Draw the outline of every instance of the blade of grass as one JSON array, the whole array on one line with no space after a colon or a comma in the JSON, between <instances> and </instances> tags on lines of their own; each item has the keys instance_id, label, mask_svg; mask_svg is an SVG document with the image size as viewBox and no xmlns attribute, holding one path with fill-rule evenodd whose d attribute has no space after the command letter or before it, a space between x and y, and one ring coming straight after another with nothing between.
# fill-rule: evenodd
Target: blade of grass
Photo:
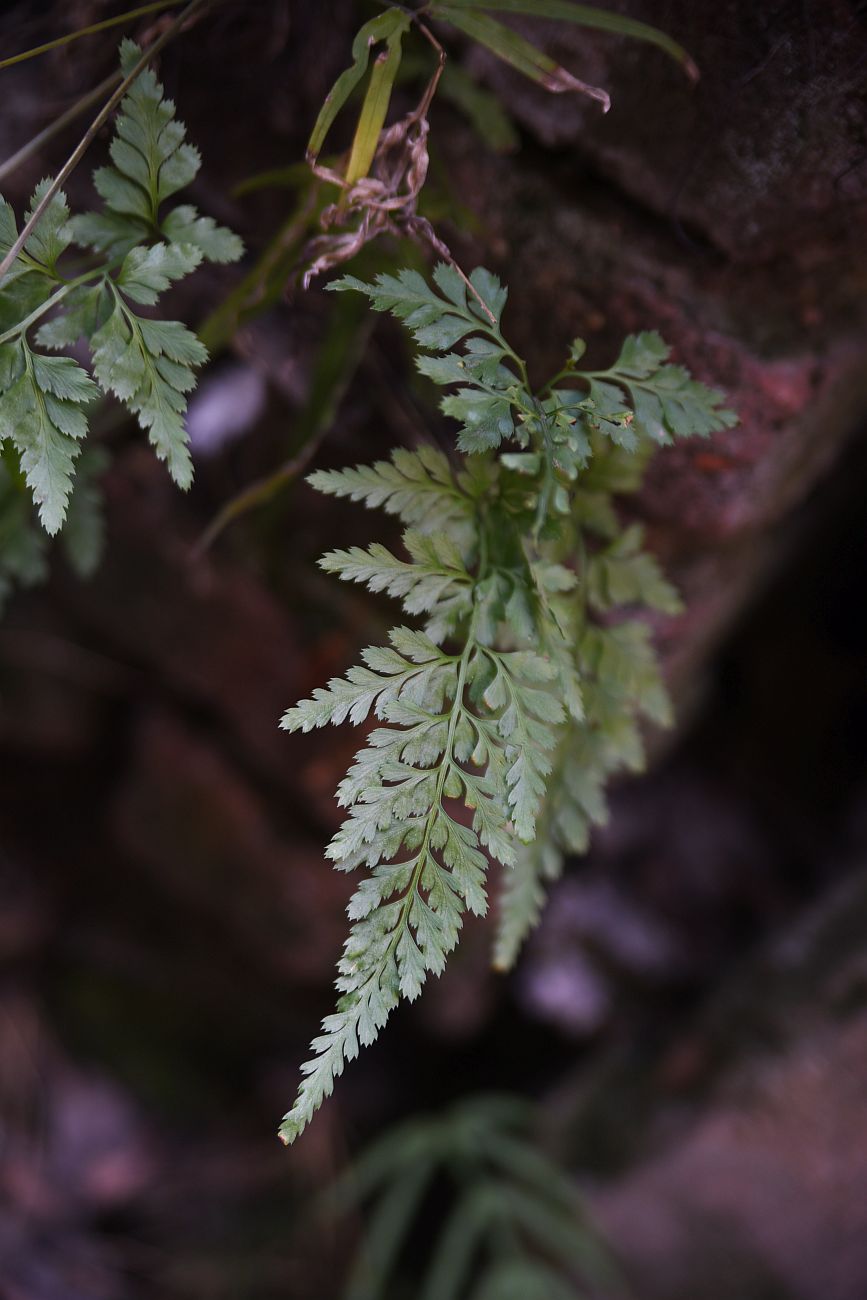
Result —
<instances>
[{"instance_id":1,"label":"blade of grass","mask_svg":"<svg viewBox=\"0 0 867 1300\"><path fill-rule=\"evenodd\" d=\"M193 550L193 558L200 558L227 526L250 511L264 505L302 474L331 428L341 402L360 361L371 329L370 317L360 310L347 313L346 308L335 314L314 366L310 395L295 424L295 453L274 472L253 482L225 504L200 537Z\"/></svg>"},{"instance_id":2,"label":"blade of grass","mask_svg":"<svg viewBox=\"0 0 867 1300\"><path fill-rule=\"evenodd\" d=\"M390 9L361 26L352 43L353 64L339 76L322 105L309 140L306 154L308 162L314 163L337 115L366 72L369 64L371 50L374 45L391 37L397 32L407 30L411 20L410 16L397 9Z\"/></svg>"},{"instance_id":3,"label":"blade of grass","mask_svg":"<svg viewBox=\"0 0 867 1300\"><path fill-rule=\"evenodd\" d=\"M52 121L0 165L0 181L10 174L28 158L40 151L46 143L60 133L82 113L96 103L120 81L122 73L118 70L80 98L63 113Z\"/></svg>"},{"instance_id":4,"label":"blade of grass","mask_svg":"<svg viewBox=\"0 0 867 1300\"><path fill-rule=\"evenodd\" d=\"M282 167L272 168L252 174L235 185L231 192L235 199L268 188L301 188L311 173L306 163L294 163Z\"/></svg>"},{"instance_id":5,"label":"blade of grass","mask_svg":"<svg viewBox=\"0 0 867 1300\"><path fill-rule=\"evenodd\" d=\"M392 1183L378 1201L367 1229L357 1262L345 1292L345 1300L368 1300L372 1297L386 1295L386 1287L411 1225L429 1185L433 1172L430 1160L416 1162L404 1170Z\"/></svg>"},{"instance_id":6,"label":"blade of grass","mask_svg":"<svg viewBox=\"0 0 867 1300\"><path fill-rule=\"evenodd\" d=\"M388 40L386 51L377 56L359 117L345 177L348 184L352 185L368 175L374 158L381 131L384 125L401 56L401 44L402 30L398 29Z\"/></svg>"},{"instance_id":7,"label":"blade of grass","mask_svg":"<svg viewBox=\"0 0 867 1300\"><path fill-rule=\"evenodd\" d=\"M552 93L583 93L600 102L606 113L610 107L610 98L604 90L581 81L518 33L484 14L457 9L438 3L431 12L452 24L472 39L488 48L498 57Z\"/></svg>"},{"instance_id":8,"label":"blade of grass","mask_svg":"<svg viewBox=\"0 0 867 1300\"><path fill-rule=\"evenodd\" d=\"M510 153L518 149L520 138L507 109L494 94L476 83L460 65L450 63L445 66L440 85L440 93L463 113L481 138L495 153Z\"/></svg>"},{"instance_id":9,"label":"blade of grass","mask_svg":"<svg viewBox=\"0 0 867 1300\"><path fill-rule=\"evenodd\" d=\"M421 1291L421 1300L457 1300L471 1272L474 1257L491 1222L498 1212L496 1191L489 1183L479 1183L459 1199L436 1243L429 1270Z\"/></svg>"},{"instance_id":10,"label":"blade of grass","mask_svg":"<svg viewBox=\"0 0 867 1300\"><path fill-rule=\"evenodd\" d=\"M449 0L451 9L481 10L519 14L568 22L647 42L658 47L682 67L691 80L696 81L700 75L696 64L686 49L660 29L637 20L591 6L575 3L570 0Z\"/></svg>"},{"instance_id":11,"label":"blade of grass","mask_svg":"<svg viewBox=\"0 0 867 1300\"><path fill-rule=\"evenodd\" d=\"M580 1222L576 1223L570 1215L555 1212L535 1196L512 1184L501 1187L503 1203L515 1223L551 1258L581 1272L585 1279L602 1289L615 1289L621 1282L615 1260L600 1238Z\"/></svg>"},{"instance_id":12,"label":"blade of grass","mask_svg":"<svg viewBox=\"0 0 867 1300\"><path fill-rule=\"evenodd\" d=\"M184 0L154 0L154 2L84 27L18 54L0 60L0 70L19 63L70 43L85 36L99 32L149 14L158 12L166 8L180 5Z\"/></svg>"}]
</instances>

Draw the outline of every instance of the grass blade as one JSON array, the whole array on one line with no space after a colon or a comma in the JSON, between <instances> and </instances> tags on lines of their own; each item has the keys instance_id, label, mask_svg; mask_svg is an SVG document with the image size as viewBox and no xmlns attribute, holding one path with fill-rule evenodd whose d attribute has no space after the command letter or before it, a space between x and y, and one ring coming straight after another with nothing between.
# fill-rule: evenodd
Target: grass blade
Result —
<instances>
[{"instance_id":1,"label":"grass blade","mask_svg":"<svg viewBox=\"0 0 867 1300\"><path fill-rule=\"evenodd\" d=\"M158 12L164 9L182 4L184 0L154 0L154 2L77 29L64 35L20 53L0 60L0 70L4 69L70 43L81 38L133 20L138 17Z\"/></svg>"},{"instance_id":2,"label":"grass blade","mask_svg":"<svg viewBox=\"0 0 867 1300\"><path fill-rule=\"evenodd\" d=\"M350 186L368 175L374 158L381 131L384 124L401 56L401 42L402 32L399 28L388 40L387 49L376 57L356 129L345 179Z\"/></svg>"},{"instance_id":3,"label":"grass blade","mask_svg":"<svg viewBox=\"0 0 867 1300\"><path fill-rule=\"evenodd\" d=\"M455 9L518 14L567 22L643 41L655 45L681 66L691 80L696 81L700 74L694 60L680 44L656 27L628 17L591 6L575 3L570 0L449 0L449 7Z\"/></svg>"},{"instance_id":4,"label":"grass blade","mask_svg":"<svg viewBox=\"0 0 867 1300\"><path fill-rule=\"evenodd\" d=\"M364 1238L359 1257L345 1292L345 1300L367 1300L371 1297L384 1295L395 1263L405 1242L411 1224L429 1184L433 1171L430 1160L417 1162L406 1169L388 1188L378 1202Z\"/></svg>"},{"instance_id":5,"label":"grass blade","mask_svg":"<svg viewBox=\"0 0 867 1300\"><path fill-rule=\"evenodd\" d=\"M398 32L402 33L408 28L411 18L399 9L389 9L362 26L356 34L352 47L353 64L338 77L322 105L307 146L307 160L314 163L335 118L367 71L372 47L379 42L388 40Z\"/></svg>"},{"instance_id":6,"label":"grass blade","mask_svg":"<svg viewBox=\"0 0 867 1300\"><path fill-rule=\"evenodd\" d=\"M581 81L518 33L484 14L438 4L432 11L439 17L449 22L474 40L490 49L495 55L552 93L583 93L600 102L607 113L611 101L604 90Z\"/></svg>"}]
</instances>

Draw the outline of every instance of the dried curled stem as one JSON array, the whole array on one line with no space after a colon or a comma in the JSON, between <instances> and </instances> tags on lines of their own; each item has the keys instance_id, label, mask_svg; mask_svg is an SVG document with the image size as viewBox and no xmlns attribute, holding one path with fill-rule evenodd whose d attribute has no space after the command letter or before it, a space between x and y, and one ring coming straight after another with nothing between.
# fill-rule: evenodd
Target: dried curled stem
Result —
<instances>
[{"instance_id":1,"label":"dried curled stem","mask_svg":"<svg viewBox=\"0 0 867 1300\"><path fill-rule=\"evenodd\" d=\"M417 213L418 198L426 180L429 166L428 137L430 129L428 115L445 64L446 52L428 28L419 21L418 26L438 54L437 66L416 108L380 134L370 174L351 184L339 173L312 160L310 164L315 175L341 189L340 199L322 212L320 223L325 233L311 240L303 254L308 266L302 278L306 289L313 279L355 256L368 242L385 233L408 237L432 248L438 256L454 267L489 318L494 320L490 310L459 266L448 247L435 232L430 222Z\"/></svg>"}]
</instances>

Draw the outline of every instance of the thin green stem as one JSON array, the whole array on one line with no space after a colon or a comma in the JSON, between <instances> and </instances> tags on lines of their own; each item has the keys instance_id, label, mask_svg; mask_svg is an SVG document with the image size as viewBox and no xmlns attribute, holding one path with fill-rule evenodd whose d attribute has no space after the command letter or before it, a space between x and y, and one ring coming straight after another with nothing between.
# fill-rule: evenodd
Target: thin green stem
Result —
<instances>
[{"instance_id":1,"label":"thin green stem","mask_svg":"<svg viewBox=\"0 0 867 1300\"><path fill-rule=\"evenodd\" d=\"M152 2L121 14L78 29L72 32L20 53L0 60L0 70L4 69L70 43L85 36L97 33L140 17L179 5L184 0L156 0Z\"/></svg>"},{"instance_id":2,"label":"thin green stem","mask_svg":"<svg viewBox=\"0 0 867 1300\"><path fill-rule=\"evenodd\" d=\"M571 365L567 365L546 382L541 390L541 393L549 393L561 379L577 377L578 374Z\"/></svg>"},{"instance_id":3,"label":"thin green stem","mask_svg":"<svg viewBox=\"0 0 867 1300\"><path fill-rule=\"evenodd\" d=\"M533 401L535 409L533 413L534 422L541 437L541 451L544 462L544 473L542 489L539 494L533 528L534 539L538 540L548 512L552 495L556 484L554 476L553 455L549 420L538 397L534 396Z\"/></svg>"},{"instance_id":4,"label":"thin green stem","mask_svg":"<svg viewBox=\"0 0 867 1300\"><path fill-rule=\"evenodd\" d=\"M0 180L4 179L29 158L39 152L47 142L60 133L82 113L99 100L117 84L121 78L121 71L113 73L94 88L81 97L59 116L55 118L41 131L34 136L0 165Z\"/></svg>"},{"instance_id":5,"label":"thin green stem","mask_svg":"<svg viewBox=\"0 0 867 1300\"><path fill-rule=\"evenodd\" d=\"M503 339L503 344L507 349L508 355L514 360L518 367L523 384L526 391L532 392L529 379L528 369L525 361L509 347Z\"/></svg>"},{"instance_id":6,"label":"thin green stem","mask_svg":"<svg viewBox=\"0 0 867 1300\"><path fill-rule=\"evenodd\" d=\"M579 641L586 625L587 617L587 582L588 562L586 542L583 529L576 527L576 548L578 556L580 574L578 588L577 599L578 617L576 625L576 642Z\"/></svg>"},{"instance_id":7,"label":"thin green stem","mask_svg":"<svg viewBox=\"0 0 867 1300\"><path fill-rule=\"evenodd\" d=\"M0 336L0 345L10 341L20 334L24 333L38 320L67 296L70 291L78 286L104 274L104 267L99 267L83 274L73 280L66 282L52 295L20 322Z\"/></svg>"},{"instance_id":8,"label":"thin green stem","mask_svg":"<svg viewBox=\"0 0 867 1300\"><path fill-rule=\"evenodd\" d=\"M589 380L596 379L603 381L607 380L628 391L632 395L633 389L637 388L652 392L656 391L655 386L635 376L631 376L626 373L615 368L601 371L586 371L576 372L576 377Z\"/></svg>"}]
</instances>

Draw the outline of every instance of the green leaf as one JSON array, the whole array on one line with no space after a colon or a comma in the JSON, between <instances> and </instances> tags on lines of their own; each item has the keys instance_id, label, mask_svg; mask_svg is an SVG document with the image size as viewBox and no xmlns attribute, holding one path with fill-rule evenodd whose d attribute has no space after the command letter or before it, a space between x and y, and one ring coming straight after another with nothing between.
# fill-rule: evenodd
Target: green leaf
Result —
<instances>
[{"instance_id":1,"label":"green leaf","mask_svg":"<svg viewBox=\"0 0 867 1300\"><path fill-rule=\"evenodd\" d=\"M616 363L609 370L598 372L575 372L575 377L588 383L591 406L585 411L579 392L570 399L591 429L600 431L627 450L636 450L641 435L663 445L676 436L703 436L732 427L738 422L734 412L723 408L724 394L693 379L683 367L666 364L669 348L655 331L626 338ZM556 395L565 404L570 400L562 389Z\"/></svg>"},{"instance_id":2,"label":"green leaf","mask_svg":"<svg viewBox=\"0 0 867 1300\"><path fill-rule=\"evenodd\" d=\"M14 211L9 203L4 199L0 198L0 256L4 257L11 249L17 238L18 232Z\"/></svg>"},{"instance_id":3,"label":"green leaf","mask_svg":"<svg viewBox=\"0 0 867 1300\"><path fill-rule=\"evenodd\" d=\"M59 190L52 198L38 223L24 245L24 251L54 273L59 258L72 241L72 233L69 227L69 209L65 194ZM28 220L53 182L49 177L41 181L35 189L27 215Z\"/></svg>"},{"instance_id":4,"label":"green leaf","mask_svg":"<svg viewBox=\"0 0 867 1300\"><path fill-rule=\"evenodd\" d=\"M508 291L501 283L497 276L482 267L478 267L470 274L470 281L499 324L508 296ZM470 308L477 315L484 319L478 305L470 295L468 300Z\"/></svg>"},{"instance_id":5,"label":"green leaf","mask_svg":"<svg viewBox=\"0 0 867 1300\"><path fill-rule=\"evenodd\" d=\"M515 432L510 400L469 388L460 388L458 392L443 399L441 409L461 424L457 442L458 448L465 453L474 454L497 448L503 440L512 437Z\"/></svg>"},{"instance_id":6,"label":"green leaf","mask_svg":"<svg viewBox=\"0 0 867 1300\"><path fill-rule=\"evenodd\" d=\"M626 337L613 370L635 378L648 378L658 370L666 361L670 353L670 349L656 330Z\"/></svg>"},{"instance_id":7,"label":"green leaf","mask_svg":"<svg viewBox=\"0 0 867 1300\"><path fill-rule=\"evenodd\" d=\"M20 456L8 442L0 459L0 611L15 587L29 587L41 582L47 574L46 535L32 523L29 497L24 486L24 477L20 467Z\"/></svg>"},{"instance_id":8,"label":"green leaf","mask_svg":"<svg viewBox=\"0 0 867 1300\"><path fill-rule=\"evenodd\" d=\"M436 351L446 351L463 338L473 334L491 334L490 321L473 295L468 295L463 281L453 268L441 262L433 272L439 286L448 285L450 292L440 297L415 270L402 269L396 276L380 273L371 285L353 276L344 276L328 285L328 290L361 292L369 297L374 310L388 311L405 322L421 348ZM491 273L479 270L469 278L483 297L490 296L493 313L497 319L505 301L505 292Z\"/></svg>"},{"instance_id":9,"label":"green leaf","mask_svg":"<svg viewBox=\"0 0 867 1300\"><path fill-rule=\"evenodd\" d=\"M676 591L663 575L655 557L642 550L643 531L639 525L633 525L609 546L591 558L588 569L587 582L588 598L595 608L606 611L617 605L638 603L671 615L681 613L683 605Z\"/></svg>"},{"instance_id":10,"label":"green leaf","mask_svg":"<svg viewBox=\"0 0 867 1300\"><path fill-rule=\"evenodd\" d=\"M476 83L464 68L449 61L444 68L438 92L462 112L476 132L489 148L497 153L504 154L515 152L519 146L520 138L506 107L495 94Z\"/></svg>"},{"instance_id":11,"label":"green leaf","mask_svg":"<svg viewBox=\"0 0 867 1300\"><path fill-rule=\"evenodd\" d=\"M323 556L320 562L325 571L338 574L343 580L365 583L372 592L384 592L401 600L408 614L430 613L441 602L450 598L468 607L470 579L459 554L446 534L423 535L410 533L405 534L404 541L412 556L410 562L402 561L377 542L366 549L354 547L346 551L335 551Z\"/></svg>"},{"instance_id":12,"label":"green leaf","mask_svg":"<svg viewBox=\"0 0 867 1300\"><path fill-rule=\"evenodd\" d=\"M461 7L437 3L431 9L437 16L449 22L474 40L488 48L499 58L552 93L577 92L585 94L601 103L606 113L610 107L610 98L604 90L579 80L546 54L518 33L484 14Z\"/></svg>"},{"instance_id":13,"label":"green leaf","mask_svg":"<svg viewBox=\"0 0 867 1300\"><path fill-rule=\"evenodd\" d=\"M54 286L52 281L46 274L26 268L19 271L20 262L16 261L0 289L0 327L3 333L11 333L50 297Z\"/></svg>"},{"instance_id":14,"label":"green leaf","mask_svg":"<svg viewBox=\"0 0 867 1300\"><path fill-rule=\"evenodd\" d=\"M563 854L555 845L548 834L544 832L536 841L521 846L513 865L502 872L496 939L493 958L494 969L504 972L512 968L525 941L540 919L546 897L546 883L557 878L563 869Z\"/></svg>"},{"instance_id":15,"label":"green leaf","mask_svg":"<svg viewBox=\"0 0 867 1300\"><path fill-rule=\"evenodd\" d=\"M431 527L465 518L473 513L472 500L457 486L447 459L442 453L429 446L422 446L417 450L395 449L391 454L391 462L381 461L369 466L362 465L339 471L316 471L308 477L308 482L319 491L361 502L370 508L383 507L388 514L398 515L405 523L429 532Z\"/></svg>"},{"instance_id":16,"label":"green leaf","mask_svg":"<svg viewBox=\"0 0 867 1300\"><path fill-rule=\"evenodd\" d=\"M379 276L372 285L348 276L329 287L362 291L375 307L403 320L427 355L417 359L420 372L449 390L440 407L461 424L457 446L468 456L459 472L435 449L395 450L390 461L311 475L312 485L329 494L383 508L411 526L404 536L406 559L379 543L332 551L321 560L325 570L399 599L408 614L426 616L424 630L394 629L390 645L366 649L359 664L284 714L284 729L306 731L331 723L376 721L338 789L337 801L347 813L326 854L341 871L366 868L349 905L351 928L338 969L339 1004L314 1042L296 1100L280 1131L287 1142L301 1133L350 1058L374 1038L399 1000L418 996L428 973L439 973L456 942L465 911L485 912L488 860L506 865L495 960L502 968L512 963L567 855L587 850L591 829L607 819L606 786L612 775L644 764L643 720L667 725L671 710L647 623L621 615L626 606L678 612L679 598L644 545L640 526L622 529L611 498L636 489L653 444L664 434L728 423L719 397L668 362L668 348L654 332L627 338L614 367L604 372L577 371L580 348L573 344L572 363L556 380L576 386L527 390L526 368L499 333L506 291L489 271L475 270L469 280L495 317L495 323L453 265L439 265L430 284L415 271ZM504 1199L492 1181L470 1208L484 1227L504 1212L539 1236L547 1253L577 1264L577 1253L563 1250L562 1196L551 1194L551 1222L539 1220L523 1185ZM545 1272L523 1275L545 1295ZM494 456L503 438L513 438L519 449ZM440 1270L433 1277L448 1289L455 1274ZM461 1222L460 1241L476 1239Z\"/></svg>"},{"instance_id":17,"label":"green leaf","mask_svg":"<svg viewBox=\"0 0 867 1300\"><path fill-rule=\"evenodd\" d=\"M147 220L116 212L107 211L100 213L90 212L76 215L70 219L69 228L77 245L105 254L112 259L123 256L131 249L146 242L152 236Z\"/></svg>"},{"instance_id":18,"label":"green leaf","mask_svg":"<svg viewBox=\"0 0 867 1300\"><path fill-rule=\"evenodd\" d=\"M364 1242L346 1288L345 1300L365 1300L385 1294L385 1286L400 1249L402 1240L413 1217L417 1212L433 1175L432 1159L415 1162L398 1176L380 1199L365 1237Z\"/></svg>"},{"instance_id":19,"label":"green leaf","mask_svg":"<svg viewBox=\"0 0 867 1300\"><path fill-rule=\"evenodd\" d=\"M199 215L195 207L188 205L181 205L169 213L162 221L161 232L169 243L190 245L197 249L205 260L222 264L238 261L243 256L244 246L239 237L227 228L216 224L212 217Z\"/></svg>"},{"instance_id":20,"label":"green leaf","mask_svg":"<svg viewBox=\"0 0 867 1300\"><path fill-rule=\"evenodd\" d=\"M365 863L372 873L363 879L348 907L353 924L338 966L339 999L335 1013L324 1018L321 1035L312 1042L313 1058L302 1069L304 1075L295 1104L281 1125L280 1136L289 1143L301 1132L360 1046L372 1042L400 997L416 997L427 972L439 973L457 940L464 910L485 911L484 856L476 832L454 821L444 806L449 772L456 773L454 750L457 723L464 706L463 689L472 648L468 643L459 664L436 653L449 678L430 704L430 670L424 691L407 694L408 668L398 669L404 683L395 694L393 681L385 680L392 693L381 706L391 725L374 731L340 788L340 802L349 809L349 817L332 841L328 855L344 870ZM330 701L321 694L289 716L288 726L317 725L349 706L347 684L332 684ZM370 682L350 684L367 687L368 695L354 704L362 717L372 696ZM442 690L452 702L443 713Z\"/></svg>"},{"instance_id":21,"label":"green leaf","mask_svg":"<svg viewBox=\"0 0 867 1300\"><path fill-rule=\"evenodd\" d=\"M328 1198L329 1208L352 1216L352 1224L361 1223L361 1240L346 1300L397 1294L401 1289L400 1261L412 1257L410 1244L425 1227L430 1263L424 1271L415 1270L413 1296L426 1300L573 1300L579 1295L619 1295L625 1290L605 1247L585 1217L582 1202L568 1178L526 1133L534 1114L511 1098L481 1095L463 1101L447 1111L392 1125L345 1172ZM434 1183L438 1201L445 1209L442 1225L431 1239L423 1191Z\"/></svg>"},{"instance_id":22,"label":"green leaf","mask_svg":"<svg viewBox=\"0 0 867 1300\"><path fill-rule=\"evenodd\" d=\"M507 801L512 812L517 838L525 844L535 837L535 822L545 794L547 777L552 767L550 754L557 742L556 726L566 719L562 704L547 690L557 673L550 662L530 651L490 655L494 673L484 693L484 702L496 715L495 729L505 746Z\"/></svg>"},{"instance_id":23,"label":"green leaf","mask_svg":"<svg viewBox=\"0 0 867 1300\"><path fill-rule=\"evenodd\" d=\"M235 260L241 253L240 241L208 218L199 217L193 208L185 205L160 223L161 203L194 180L201 163L199 153L186 139L186 127L175 117L175 105L167 98L153 71L146 68L139 74L121 103L110 148L111 164L94 171L94 184L104 204L104 212L80 214L71 221L70 231L78 243L114 257L126 255L162 231L170 243L189 245L197 248L201 256L217 261ZM121 45L121 67L126 74L138 61L142 50L127 39Z\"/></svg>"},{"instance_id":24,"label":"green leaf","mask_svg":"<svg viewBox=\"0 0 867 1300\"><path fill-rule=\"evenodd\" d=\"M683 67L692 80L698 79L698 69L687 51L664 32L652 26L620 14L567 0L449 0L449 9L484 10L506 13L526 14L530 16L568 22L640 40L655 45Z\"/></svg>"},{"instance_id":25,"label":"green leaf","mask_svg":"<svg viewBox=\"0 0 867 1300\"><path fill-rule=\"evenodd\" d=\"M111 296L104 284L100 282L94 286L80 286L67 295L58 314L41 324L36 333L36 339L40 346L52 350L75 346L81 338L90 338L104 322L111 308Z\"/></svg>"},{"instance_id":26,"label":"green leaf","mask_svg":"<svg viewBox=\"0 0 867 1300\"><path fill-rule=\"evenodd\" d=\"M50 535L56 533L63 523L72 486L73 464L80 451L80 441L88 430L84 408L99 392L89 377L71 358L42 356L31 351L23 339L16 344L6 346L12 353L10 360L14 368L12 381L0 398L0 440L9 439L20 454L20 464L44 529Z\"/></svg>"},{"instance_id":27,"label":"green leaf","mask_svg":"<svg viewBox=\"0 0 867 1300\"><path fill-rule=\"evenodd\" d=\"M304 701L284 714L280 726L289 731L306 731L332 723L336 725L348 720L359 726L373 710L378 718L386 717L388 706L403 699L432 702L442 697L447 681L453 677L453 663L435 644L422 634L406 628L397 628L390 635L392 647L369 648L361 654L366 666L351 667L346 679L332 679L327 689L317 688L310 700Z\"/></svg>"},{"instance_id":28,"label":"green leaf","mask_svg":"<svg viewBox=\"0 0 867 1300\"><path fill-rule=\"evenodd\" d=\"M398 9L389 9L363 25L354 38L352 48L352 65L341 74L326 97L315 124L307 146L308 161L315 162L333 122L355 88L361 81L368 67L372 48L378 43L399 35L407 30L411 21L410 15Z\"/></svg>"},{"instance_id":29,"label":"green leaf","mask_svg":"<svg viewBox=\"0 0 867 1300\"><path fill-rule=\"evenodd\" d=\"M403 25L397 25L394 32L388 37L386 50L376 57L356 128L345 176L347 184L352 185L368 175L375 155L381 132L385 122L395 80L401 59L401 39L408 23Z\"/></svg>"},{"instance_id":30,"label":"green leaf","mask_svg":"<svg viewBox=\"0 0 867 1300\"><path fill-rule=\"evenodd\" d=\"M146 248L140 247L131 250L126 256L118 273L117 282L126 296L141 304L154 305L160 294L168 288L171 282L179 280L192 273L202 260L201 250L192 245L158 243Z\"/></svg>"},{"instance_id":31,"label":"green leaf","mask_svg":"<svg viewBox=\"0 0 867 1300\"><path fill-rule=\"evenodd\" d=\"M369 466L361 465L339 471L316 471L306 480L319 491L363 503L370 508L380 507L416 530L426 533L451 529L454 535L464 536L467 529L472 527L475 511L473 500L456 481L446 457L431 446L423 446L414 451L398 448L391 453L391 461L381 461Z\"/></svg>"},{"instance_id":32,"label":"green leaf","mask_svg":"<svg viewBox=\"0 0 867 1300\"><path fill-rule=\"evenodd\" d=\"M195 384L193 365L203 363L207 354L197 339L181 323L146 320L135 315L114 289L115 305L109 317L92 338L94 372L101 385L115 394L137 418L139 424L145 430L159 459L165 460L172 478L182 488L188 488L192 479L192 468L183 416L186 409L186 395Z\"/></svg>"}]
</instances>

